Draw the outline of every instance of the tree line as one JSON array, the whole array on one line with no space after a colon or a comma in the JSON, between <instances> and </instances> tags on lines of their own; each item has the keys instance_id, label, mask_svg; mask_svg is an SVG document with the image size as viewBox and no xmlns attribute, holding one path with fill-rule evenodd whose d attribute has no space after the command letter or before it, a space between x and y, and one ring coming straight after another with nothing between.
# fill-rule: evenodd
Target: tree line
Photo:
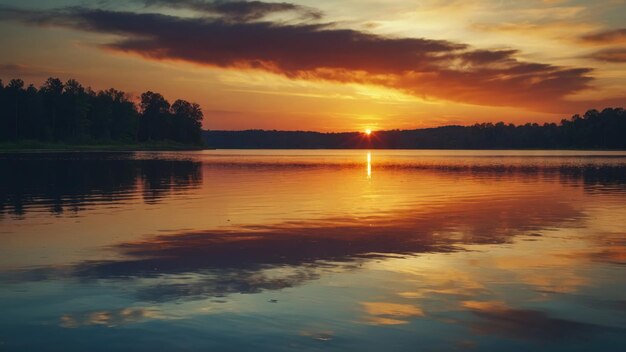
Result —
<instances>
[{"instance_id":1,"label":"tree line","mask_svg":"<svg viewBox=\"0 0 626 352\"><path fill-rule=\"evenodd\" d=\"M48 78L39 89L33 85L25 86L24 81L20 79L13 79L5 85L0 79L0 142L14 142L26 140L82 144L116 142L132 144L141 142L170 141L185 144L201 145L202 141L201 131L202 111L198 104L178 99L172 105L160 94L149 91L142 94L138 105L124 92L114 89L95 91L81 85L78 81L71 79L64 83L59 78Z\"/></svg>"},{"instance_id":2,"label":"tree line","mask_svg":"<svg viewBox=\"0 0 626 352\"><path fill-rule=\"evenodd\" d=\"M341 148L438 149L626 149L626 114L623 108L607 108L601 111L591 109L581 116L577 114L568 119L564 119L559 123L546 123L542 125L535 123L529 123L522 125L506 124L502 122L477 124L470 126L448 126L433 128L410 130L393 130L373 132L371 136L356 132L344 133L327 133L296 131L272 131L258 130L236 131L218 131L212 130L204 132L205 143L212 148L272 148L337 149Z\"/></svg>"}]
</instances>

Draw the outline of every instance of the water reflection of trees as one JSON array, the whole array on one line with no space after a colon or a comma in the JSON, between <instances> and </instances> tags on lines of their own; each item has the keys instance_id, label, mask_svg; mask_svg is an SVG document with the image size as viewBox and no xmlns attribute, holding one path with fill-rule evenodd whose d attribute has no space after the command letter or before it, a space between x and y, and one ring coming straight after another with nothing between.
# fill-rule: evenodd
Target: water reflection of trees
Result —
<instances>
[{"instance_id":1,"label":"water reflection of trees","mask_svg":"<svg viewBox=\"0 0 626 352\"><path fill-rule=\"evenodd\" d=\"M34 155L5 156L0 159L0 167L3 171L0 175L0 214L5 213L23 215L29 211L46 209L55 214L59 214L65 211L77 212L90 205L110 202L121 203L133 200L141 195L145 202L153 203L173 192L199 186L202 180L200 163L187 160L132 159L130 154L103 154L97 156L76 154Z\"/></svg>"}]
</instances>

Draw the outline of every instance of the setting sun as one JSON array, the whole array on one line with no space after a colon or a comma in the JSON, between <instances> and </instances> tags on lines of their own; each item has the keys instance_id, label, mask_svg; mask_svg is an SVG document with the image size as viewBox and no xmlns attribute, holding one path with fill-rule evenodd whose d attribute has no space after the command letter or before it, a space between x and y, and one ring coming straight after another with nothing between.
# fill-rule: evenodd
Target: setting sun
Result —
<instances>
[{"instance_id":1,"label":"setting sun","mask_svg":"<svg viewBox=\"0 0 626 352\"><path fill-rule=\"evenodd\" d=\"M369 136L369 134L370 136L372 132L371 129L366 129L364 132L365 134Z\"/></svg>"}]
</instances>

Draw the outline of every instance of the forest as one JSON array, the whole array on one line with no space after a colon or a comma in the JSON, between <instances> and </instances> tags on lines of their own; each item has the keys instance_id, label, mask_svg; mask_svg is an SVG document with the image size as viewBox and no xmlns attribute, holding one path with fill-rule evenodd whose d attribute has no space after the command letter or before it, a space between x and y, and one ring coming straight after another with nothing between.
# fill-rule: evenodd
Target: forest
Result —
<instances>
[{"instance_id":1,"label":"forest","mask_svg":"<svg viewBox=\"0 0 626 352\"><path fill-rule=\"evenodd\" d=\"M72 79L64 83L59 78L48 78L39 89L33 85L26 86L22 79L13 79L5 85L0 79L0 143L16 143L30 141L76 145L92 145L122 144L132 146L144 143L167 142L198 147L207 146L211 148L326 149L378 148L403 149L626 149L626 114L623 108L606 108L601 111L591 110L556 123L514 125L502 122L477 124L469 126L447 126L425 129L376 131L369 136L359 132L327 133L300 131L257 130L235 131L202 130L203 112L198 104L178 99L172 105L159 93L148 91L136 99L124 92L114 89L95 91Z\"/></svg>"},{"instance_id":2,"label":"forest","mask_svg":"<svg viewBox=\"0 0 626 352\"><path fill-rule=\"evenodd\" d=\"M207 146L215 148L279 148L328 149L352 148L395 149L617 149L622 150L626 149L626 114L623 108L607 108L601 111L589 110L583 115L575 115L558 123L528 123L523 125L505 124L504 122L475 124L470 126L447 126L423 129L375 131L369 136L360 132L326 133L299 131L276 131L258 130L236 131L205 131L204 136Z\"/></svg>"},{"instance_id":3,"label":"forest","mask_svg":"<svg viewBox=\"0 0 626 352\"><path fill-rule=\"evenodd\" d=\"M142 94L137 105L130 95L115 89L95 91L81 85L78 81L71 79L64 83L59 78L48 78L39 89L33 85L25 86L24 81L20 79L12 79L5 85L0 79L0 143L5 142L36 141L54 143L81 144L97 144L120 143L131 145L153 142L164 141L187 145L201 146L203 142L201 132L202 110L198 104L178 99L171 105L161 94L149 91Z\"/></svg>"}]
</instances>

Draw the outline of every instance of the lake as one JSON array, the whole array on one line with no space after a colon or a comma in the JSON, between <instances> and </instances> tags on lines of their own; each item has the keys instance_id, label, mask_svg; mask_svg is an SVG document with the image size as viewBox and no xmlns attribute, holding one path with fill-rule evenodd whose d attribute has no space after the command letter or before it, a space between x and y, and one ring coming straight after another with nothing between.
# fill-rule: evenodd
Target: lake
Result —
<instances>
[{"instance_id":1,"label":"lake","mask_svg":"<svg viewBox=\"0 0 626 352\"><path fill-rule=\"evenodd\" d=\"M467 350L494 351L621 351L626 344L626 152L541 151L242 150L188 152L82 153L0 153L0 350L108 351L113 350L214 351L444 351Z\"/></svg>"}]
</instances>

